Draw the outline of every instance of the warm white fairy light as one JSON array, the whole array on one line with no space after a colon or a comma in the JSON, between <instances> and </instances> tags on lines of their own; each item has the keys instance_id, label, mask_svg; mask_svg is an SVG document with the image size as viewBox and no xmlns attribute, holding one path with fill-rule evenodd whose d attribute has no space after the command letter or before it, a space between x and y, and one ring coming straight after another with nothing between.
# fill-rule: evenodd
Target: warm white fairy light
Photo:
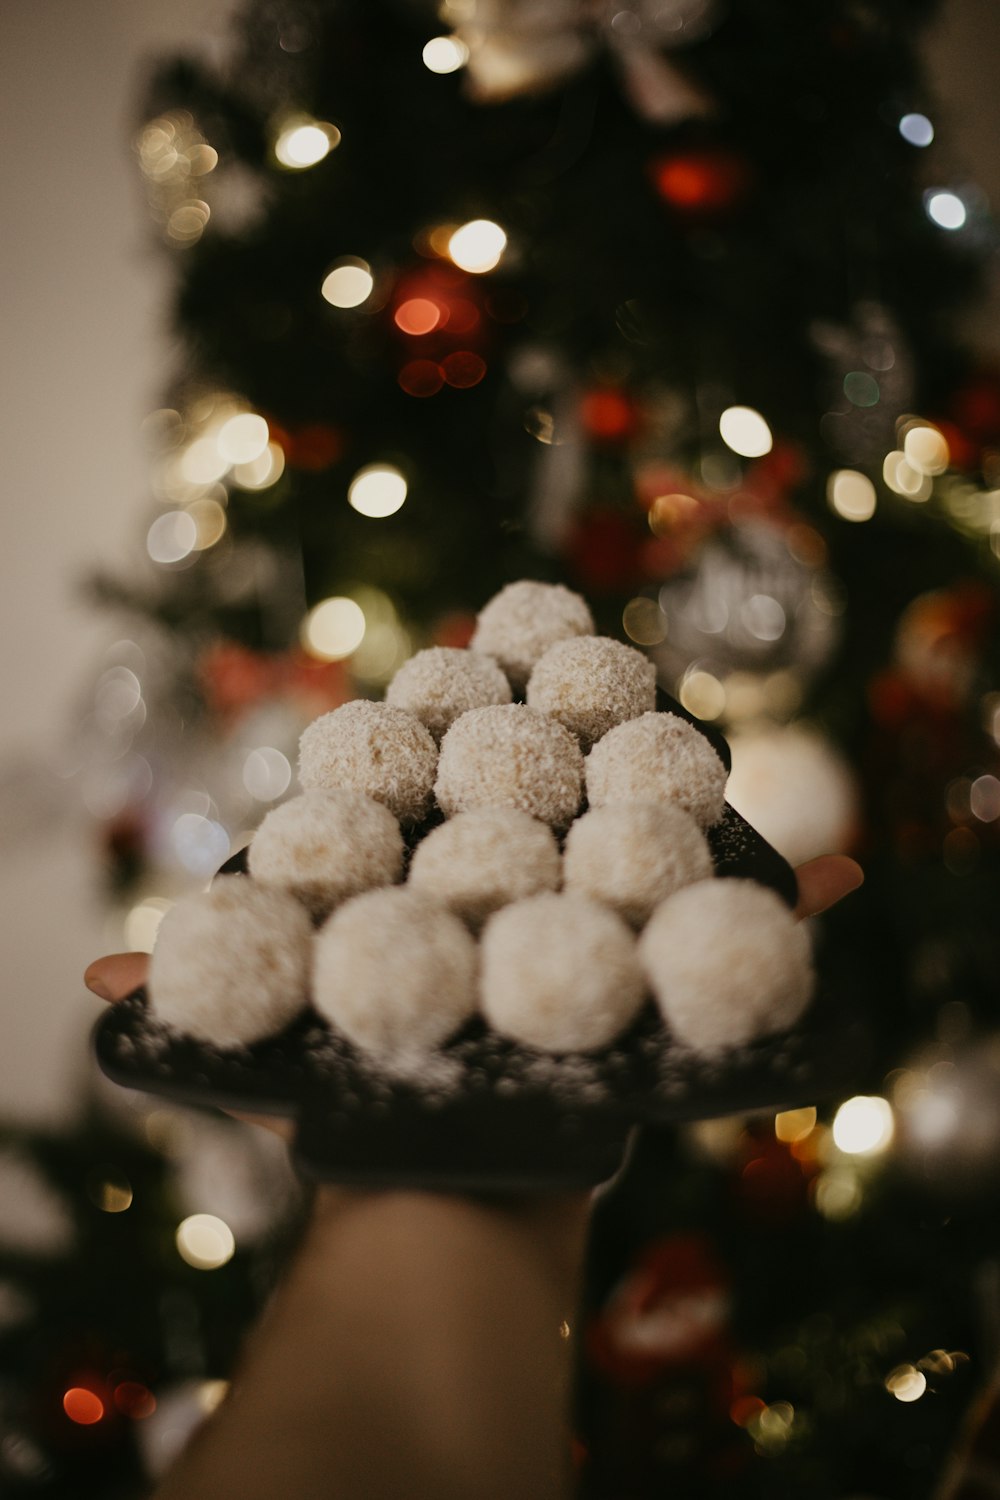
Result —
<instances>
[{"instance_id":1,"label":"warm white fairy light","mask_svg":"<svg viewBox=\"0 0 1000 1500\"><path fill-rule=\"evenodd\" d=\"M724 410L719 419L719 430L723 440L730 449L741 456L750 458L761 457L771 450L773 442L771 431L766 421L760 413L748 406L732 406Z\"/></svg>"},{"instance_id":2,"label":"warm white fairy light","mask_svg":"<svg viewBox=\"0 0 1000 1500\"><path fill-rule=\"evenodd\" d=\"M275 157L284 166L293 170L301 170L319 164L341 141L341 132L330 123L307 119L299 119L287 123L278 134L274 146Z\"/></svg>"},{"instance_id":3,"label":"warm white fairy light","mask_svg":"<svg viewBox=\"0 0 1000 1500\"><path fill-rule=\"evenodd\" d=\"M892 1109L887 1100L878 1096L855 1096L842 1104L835 1115L832 1128L834 1143L842 1152L852 1155L869 1155L885 1150L891 1142L894 1131L894 1119Z\"/></svg>"},{"instance_id":4,"label":"warm white fairy light","mask_svg":"<svg viewBox=\"0 0 1000 1500\"><path fill-rule=\"evenodd\" d=\"M831 507L841 518L853 522L863 522L869 520L875 513L877 501L875 487L867 476L855 470L843 469L832 472L827 482L827 499Z\"/></svg>"},{"instance_id":5,"label":"warm white fairy light","mask_svg":"<svg viewBox=\"0 0 1000 1500\"><path fill-rule=\"evenodd\" d=\"M356 473L349 487L348 498L352 507L362 515L369 518L380 519L390 516L400 509L406 499L408 487L406 479L398 469L389 464L372 464L364 467Z\"/></svg>"},{"instance_id":6,"label":"warm white fairy light","mask_svg":"<svg viewBox=\"0 0 1000 1500\"><path fill-rule=\"evenodd\" d=\"M448 74L458 70L468 61L469 48L458 36L438 36L428 41L422 51L422 59L426 67L432 72L438 74Z\"/></svg>"},{"instance_id":7,"label":"warm white fairy light","mask_svg":"<svg viewBox=\"0 0 1000 1500\"><path fill-rule=\"evenodd\" d=\"M251 412L242 412L231 417L223 423L216 436L216 442L221 456L230 464L250 463L257 459L266 451L270 436L267 422L263 417Z\"/></svg>"},{"instance_id":8,"label":"warm white fairy light","mask_svg":"<svg viewBox=\"0 0 1000 1500\"><path fill-rule=\"evenodd\" d=\"M185 559L197 547L198 531L195 519L187 511L169 511L156 519L149 528L146 540L147 552L153 561L165 565L175 564Z\"/></svg>"},{"instance_id":9,"label":"warm white fairy light","mask_svg":"<svg viewBox=\"0 0 1000 1500\"><path fill-rule=\"evenodd\" d=\"M950 458L948 443L941 431L927 423L913 423L906 432L903 443L903 453L909 465L921 475L937 477L947 469Z\"/></svg>"},{"instance_id":10,"label":"warm white fairy light","mask_svg":"<svg viewBox=\"0 0 1000 1500\"><path fill-rule=\"evenodd\" d=\"M374 278L369 265L361 259L351 258L342 258L330 269L321 285L321 295L330 305L344 309L358 307L367 300L374 288Z\"/></svg>"},{"instance_id":11,"label":"warm white fairy light","mask_svg":"<svg viewBox=\"0 0 1000 1500\"><path fill-rule=\"evenodd\" d=\"M448 241L448 254L456 266L470 273L479 274L485 273L495 268L502 256L507 243L507 234L496 222L478 218L463 225L452 233Z\"/></svg>"},{"instance_id":12,"label":"warm white fairy light","mask_svg":"<svg viewBox=\"0 0 1000 1500\"><path fill-rule=\"evenodd\" d=\"M323 600L309 612L302 624L300 638L305 649L320 660L333 661L347 658L360 646L365 634L366 621L364 612L355 600L340 595Z\"/></svg>"},{"instance_id":13,"label":"warm white fairy light","mask_svg":"<svg viewBox=\"0 0 1000 1500\"><path fill-rule=\"evenodd\" d=\"M231 1259L235 1251L235 1239L231 1229L222 1219L210 1214L196 1214L185 1218L177 1228L175 1239L178 1252L187 1263L196 1269L209 1270L219 1268Z\"/></svg>"}]
</instances>

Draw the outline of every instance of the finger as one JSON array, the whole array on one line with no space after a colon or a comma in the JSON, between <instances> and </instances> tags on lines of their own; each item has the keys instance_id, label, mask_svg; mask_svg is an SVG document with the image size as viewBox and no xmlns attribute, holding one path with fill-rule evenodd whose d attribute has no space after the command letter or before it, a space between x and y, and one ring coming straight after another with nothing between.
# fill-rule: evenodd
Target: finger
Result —
<instances>
[{"instance_id":1,"label":"finger","mask_svg":"<svg viewBox=\"0 0 1000 1500\"><path fill-rule=\"evenodd\" d=\"M103 957L93 962L84 973L84 982L89 989L103 999L112 1003L124 998L146 982L149 965L149 954L142 952L130 952Z\"/></svg>"},{"instance_id":2,"label":"finger","mask_svg":"<svg viewBox=\"0 0 1000 1500\"><path fill-rule=\"evenodd\" d=\"M855 860L843 855L827 855L808 861L796 870L799 894L796 915L801 918L811 917L825 910L859 887L864 881L864 872Z\"/></svg>"}]
</instances>

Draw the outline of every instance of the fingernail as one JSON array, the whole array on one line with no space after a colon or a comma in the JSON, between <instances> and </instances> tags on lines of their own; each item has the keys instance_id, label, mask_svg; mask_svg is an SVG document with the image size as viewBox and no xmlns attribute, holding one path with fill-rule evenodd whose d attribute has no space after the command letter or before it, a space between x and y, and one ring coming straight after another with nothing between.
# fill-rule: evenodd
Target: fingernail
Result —
<instances>
[{"instance_id":1,"label":"fingernail","mask_svg":"<svg viewBox=\"0 0 1000 1500\"><path fill-rule=\"evenodd\" d=\"M104 1001L110 1002L112 998L110 991L107 988L99 979L93 978L85 978L85 983L88 989Z\"/></svg>"}]
</instances>

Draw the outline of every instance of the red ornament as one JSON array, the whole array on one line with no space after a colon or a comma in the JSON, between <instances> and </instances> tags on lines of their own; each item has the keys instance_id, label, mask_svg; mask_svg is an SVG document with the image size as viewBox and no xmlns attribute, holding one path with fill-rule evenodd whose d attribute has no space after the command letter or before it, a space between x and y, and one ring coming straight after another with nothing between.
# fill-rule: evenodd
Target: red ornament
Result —
<instances>
[{"instance_id":1,"label":"red ornament","mask_svg":"<svg viewBox=\"0 0 1000 1500\"><path fill-rule=\"evenodd\" d=\"M640 557L644 537L630 518L617 511L595 509L584 516L571 531L566 551L581 585L599 594L636 587L641 574Z\"/></svg>"},{"instance_id":2,"label":"red ornament","mask_svg":"<svg viewBox=\"0 0 1000 1500\"><path fill-rule=\"evenodd\" d=\"M610 445L622 443L632 436L638 424L639 415L635 402L621 391L613 388L599 388L584 393L580 402L580 419L584 429L595 442Z\"/></svg>"},{"instance_id":3,"label":"red ornament","mask_svg":"<svg viewBox=\"0 0 1000 1500\"><path fill-rule=\"evenodd\" d=\"M657 192L673 209L688 217L710 217L729 210L745 196L750 186L751 176L747 160L735 152L724 148L704 148L669 154L655 159L650 169Z\"/></svg>"}]
</instances>

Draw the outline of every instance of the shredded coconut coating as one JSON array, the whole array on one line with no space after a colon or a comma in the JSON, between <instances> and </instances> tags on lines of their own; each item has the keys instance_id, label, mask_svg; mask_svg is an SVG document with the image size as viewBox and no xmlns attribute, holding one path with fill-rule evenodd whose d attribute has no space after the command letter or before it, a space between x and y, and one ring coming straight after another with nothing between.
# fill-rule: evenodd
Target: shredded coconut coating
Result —
<instances>
[{"instance_id":1,"label":"shredded coconut coating","mask_svg":"<svg viewBox=\"0 0 1000 1500\"><path fill-rule=\"evenodd\" d=\"M368 892L347 902L330 917L314 939L313 1004L357 1046L380 1060L394 1060L425 1053L441 1044L475 1012L477 955L474 941L458 917L408 887L398 887Z\"/></svg>"},{"instance_id":2,"label":"shredded coconut coating","mask_svg":"<svg viewBox=\"0 0 1000 1500\"><path fill-rule=\"evenodd\" d=\"M255 883L243 875L218 876L209 891L180 899L163 917L150 963L149 994L153 1016L172 1027L220 1047L247 1045L282 1030L306 1004L312 928L307 912L292 895Z\"/></svg>"},{"instance_id":3,"label":"shredded coconut coating","mask_svg":"<svg viewBox=\"0 0 1000 1500\"><path fill-rule=\"evenodd\" d=\"M555 643L537 663L527 684L526 703L552 715L578 737L585 751L616 725L656 708L656 674L654 666L644 654L611 638L586 636Z\"/></svg>"},{"instance_id":4,"label":"shredded coconut coating","mask_svg":"<svg viewBox=\"0 0 1000 1500\"><path fill-rule=\"evenodd\" d=\"M565 827L577 813L582 795L583 757L576 739L556 720L521 703L473 709L454 722L442 741L435 794L446 816L478 807L501 806L514 807L552 826Z\"/></svg>"},{"instance_id":5,"label":"shredded coconut coating","mask_svg":"<svg viewBox=\"0 0 1000 1500\"><path fill-rule=\"evenodd\" d=\"M429 811L437 764L437 747L428 730L412 714L384 703L358 699L345 704L313 721L305 730L300 739L299 778L302 788L346 788L359 791L388 807L402 823L419 822Z\"/></svg>"},{"instance_id":6,"label":"shredded coconut coating","mask_svg":"<svg viewBox=\"0 0 1000 1500\"><path fill-rule=\"evenodd\" d=\"M635 1018L646 993L633 934L614 912L582 895L566 893L544 893L505 907L488 920L481 942L481 1009L495 1030L521 1043L547 1051L588 1051L606 1046Z\"/></svg>"},{"instance_id":7,"label":"shredded coconut coating","mask_svg":"<svg viewBox=\"0 0 1000 1500\"><path fill-rule=\"evenodd\" d=\"M433 647L418 652L400 667L386 691L386 703L409 712L424 724L438 742L453 722L462 714L474 708L511 702L511 687L504 673L492 658L474 651L448 647Z\"/></svg>"},{"instance_id":8,"label":"shredded coconut coating","mask_svg":"<svg viewBox=\"0 0 1000 1500\"><path fill-rule=\"evenodd\" d=\"M404 844L399 825L388 808L359 792L342 789L312 789L272 810L263 820L248 850L250 876L264 884L284 888L303 903L314 918L325 917L338 903L373 887L391 884L401 877Z\"/></svg>"},{"instance_id":9,"label":"shredded coconut coating","mask_svg":"<svg viewBox=\"0 0 1000 1500\"><path fill-rule=\"evenodd\" d=\"M612 803L589 810L571 826L564 849L563 874L565 888L583 893L615 909L623 919L638 928L647 920L655 906L685 885L712 877L714 866L707 840L693 817L676 804Z\"/></svg>"},{"instance_id":10,"label":"shredded coconut coating","mask_svg":"<svg viewBox=\"0 0 1000 1500\"><path fill-rule=\"evenodd\" d=\"M480 611L471 643L472 648L496 659L517 692L523 691L534 665L556 641L594 633L594 621L586 601L579 595L562 586L523 580L505 586Z\"/></svg>"},{"instance_id":11,"label":"shredded coconut coating","mask_svg":"<svg viewBox=\"0 0 1000 1500\"><path fill-rule=\"evenodd\" d=\"M558 889L562 867L556 841L549 826L512 807L488 807L460 813L428 834L416 848L409 871L409 886L448 907L476 930L498 908L539 892Z\"/></svg>"},{"instance_id":12,"label":"shredded coconut coating","mask_svg":"<svg viewBox=\"0 0 1000 1500\"><path fill-rule=\"evenodd\" d=\"M665 1021L678 1041L700 1052L738 1046L794 1025L808 1005L814 985L809 935L774 892L750 880L725 879L701 881L674 894L654 912L639 941L640 958Z\"/></svg>"},{"instance_id":13,"label":"shredded coconut coating","mask_svg":"<svg viewBox=\"0 0 1000 1500\"><path fill-rule=\"evenodd\" d=\"M644 801L673 801L693 815L702 828L711 827L723 814L727 770L706 737L678 714L648 712L609 731L591 750L586 759L586 788L591 807L613 802Z\"/></svg>"}]
</instances>

